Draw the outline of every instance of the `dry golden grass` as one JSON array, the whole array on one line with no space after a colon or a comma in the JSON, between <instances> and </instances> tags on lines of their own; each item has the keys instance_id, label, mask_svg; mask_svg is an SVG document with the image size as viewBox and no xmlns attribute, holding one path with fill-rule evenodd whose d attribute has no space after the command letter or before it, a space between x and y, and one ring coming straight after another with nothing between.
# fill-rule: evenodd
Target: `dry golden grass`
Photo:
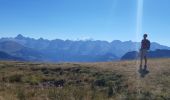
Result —
<instances>
[{"instance_id":1,"label":"dry golden grass","mask_svg":"<svg viewBox=\"0 0 170 100\"><path fill-rule=\"evenodd\" d=\"M141 74L138 72L139 68L138 61L124 61L112 62L90 63L46 63L35 63L23 62L1 61L0 64L0 100L170 100L170 59L150 59L148 62L148 67L149 73L144 73L144 77L141 77ZM58 83L51 83L49 82L60 82ZM62 81L64 82L62 86Z\"/></svg>"}]
</instances>

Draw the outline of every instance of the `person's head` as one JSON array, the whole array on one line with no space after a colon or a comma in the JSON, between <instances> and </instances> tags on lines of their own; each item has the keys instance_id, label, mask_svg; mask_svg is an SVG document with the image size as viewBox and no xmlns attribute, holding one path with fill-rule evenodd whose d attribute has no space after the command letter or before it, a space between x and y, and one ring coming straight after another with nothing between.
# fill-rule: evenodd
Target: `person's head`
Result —
<instances>
[{"instance_id":1,"label":"person's head","mask_svg":"<svg viewBox=\"0 0 170 100\"><path fill-rule=\"evenodd\" d=\"M146 39L148 35L146 33L145 35L144 33L143 38Z\"/></svg>"}]
</instances>

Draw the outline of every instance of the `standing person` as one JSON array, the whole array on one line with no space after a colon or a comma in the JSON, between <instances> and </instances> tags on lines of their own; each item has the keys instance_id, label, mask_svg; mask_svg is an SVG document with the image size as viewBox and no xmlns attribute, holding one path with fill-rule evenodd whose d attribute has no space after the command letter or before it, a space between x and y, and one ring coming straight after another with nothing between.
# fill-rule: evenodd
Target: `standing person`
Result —
<instances>
[{"instance_id":1,"label":"standing person","mask_svg":"<svg viewBox=\"0 0 170 100\"><path fill-rule=\"evenodd\" d=\"M147 65L147 55L148 51L150 48L150 41L147 39L148 35L146 34L143 35L143 40L141 42L140 57L140 67L142 67L143 59L145 60L145 66L144 66L146 69Z\"/></svg>"}]
</instances>

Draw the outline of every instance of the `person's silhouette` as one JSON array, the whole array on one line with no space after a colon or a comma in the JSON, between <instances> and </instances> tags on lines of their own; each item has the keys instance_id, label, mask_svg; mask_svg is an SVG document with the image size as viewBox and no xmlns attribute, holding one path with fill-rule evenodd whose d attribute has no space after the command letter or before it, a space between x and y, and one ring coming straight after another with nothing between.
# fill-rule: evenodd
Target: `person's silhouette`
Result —
<instances>
[{"instance_id":1,"label":"person's silhouette","mask_svg":"<svg viewBox=\"0 0 170 100\"><path fill-rule=\"evenodd\" d=\"M149 72L147 69L147 55L148 51L150 48L150 42L147 38L148 35L146 34L143 35L143 40L141 42L140 55L140 65L139 72L141 77L144 78ZM145 64L143 69L142 70L143 58L145 60Z\"/></svg>"},{"instance_id":2,"label":"person's silhouette","mask_svg":"<svg viewBox=\"0 0 170 100\"><path fill-rule=\"evenodd\" d=\"M146 70L147 66L147 55L148 51L150 48L150 42L147 38L148 35L146 34L143 35L143 40L141 42L140 55L140 68L142 68L143 60L144 58L145 62L145 65L144 66Z\"/></svg>"}]
</instances>

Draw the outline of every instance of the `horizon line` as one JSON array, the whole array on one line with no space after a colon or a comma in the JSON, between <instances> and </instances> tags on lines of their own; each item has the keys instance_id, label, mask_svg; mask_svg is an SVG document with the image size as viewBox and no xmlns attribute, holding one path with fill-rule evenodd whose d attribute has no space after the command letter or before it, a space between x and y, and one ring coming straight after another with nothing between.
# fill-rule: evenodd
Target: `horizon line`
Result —
<instances>
[{"instance_id":1,"label":"horizon line","mask_svg":"<svg viewBox=\"0 0 170 100\"><path fill-rule=\"evenodd\" d=\"M50 39L42 37L38 37L38 38L27 36L20 34L19 34L15 36L3 37L4 36L0 37L0 39L7 38L15 38L20 37L32 39L39 40L41 39L51 41L55 40L59 40L68 41L66 40L75 41L105 41L110 43L114 41L126 42L130 42L128 41L132 42L136 42L138 41L128 40L123 40L117 39L109 41L107 40L103 40L91 38L86 38L88 39L84 38L86 39L78 39L80 38L74 39L62 39L60 38ZM155 41L155 43L156 43L156 42Z\"/></svg>"},{"instance_id":2,"label":"horizon line","mask_svg":"<svg viewBox=\"0 0 170 100\"><path fill-rule=\"evenodd\" d=\"M41 37L37 38L33 37L25 36L21 34L19 34L13 37L1 37L0 39L6 39L4 38L10 39L10 38L14 39L18 37L28 38L31 39L40 40L41 39L49 41L59 40L66 41L102 41L110 43L115 41L126 42L140 43L141 42L137 42L132 40L125 40L125 41L117 39L110 41L105 40L101 40L97 39L99 40L91 38L89 39L75 39L77 40L71 39L62 39L58 38L54 39L49 39ZM161 44L157 42L150 42L152 43L156 43L162 45L164 44ZM170 46L165 45L163 45L168 47Z\"/></svg>"}]
</instances>

